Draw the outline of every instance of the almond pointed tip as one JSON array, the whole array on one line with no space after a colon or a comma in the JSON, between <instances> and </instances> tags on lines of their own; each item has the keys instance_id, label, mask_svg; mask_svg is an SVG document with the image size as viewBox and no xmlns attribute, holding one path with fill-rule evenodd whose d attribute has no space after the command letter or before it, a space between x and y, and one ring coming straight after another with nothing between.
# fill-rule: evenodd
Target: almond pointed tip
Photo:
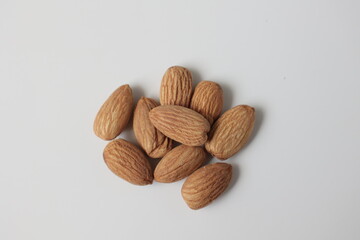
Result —
<instances>
[{"instance_id":1,"label":"almond pointed tip","mask_svg":"<svg viewBox=\"0 0 360 240\"><path fill-rule=\"evenodd\" d=\"M192 210L197 210L201 209L201 207L189 206L188 204L188 207Z\"/></svg>"}]
</instances>

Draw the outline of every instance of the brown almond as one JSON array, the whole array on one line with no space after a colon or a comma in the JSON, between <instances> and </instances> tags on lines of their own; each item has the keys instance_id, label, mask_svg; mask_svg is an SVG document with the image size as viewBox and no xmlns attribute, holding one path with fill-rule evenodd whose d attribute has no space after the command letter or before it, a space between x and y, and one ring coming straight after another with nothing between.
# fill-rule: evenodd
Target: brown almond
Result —
<instances>
[{"instance_id":1,"label":"brown almond","mask_svg":"<svg viewBox=\"0 0 360 240\"><path fill-rule=\"evenodd\" d=\"M138 102L134 111L133 124L133 129L137 140L140 145L145 151L147 155L153 158L159 158L163 157L166 153L170 151L172 147L172 140L167 137L154 127L149 118L149 114L150 110L160 105L154 99L142 97Z\"/></svg>"},{"instance_id":2,"label":"brown almond","mask_svg":"<svg viewBox=\"0 0 360 240\"><path fill-rule=\"evenodd\" d=\"M125 128L128 123L132 113L133 101L132 91L129 85L127 84L121 86L113 92L109 98L105 102L100 109L95 119L93 127L94 133L99 137L105 140L111 140L118 136Z\"/></svg>"},{"instance_id":3,"label":"brown almond","mask_svg":"<svg viewBox=\"0 0 360 240\"><path fill-rule=\"evenodd\" d=\"M192 146L199 146L205 143L207 139L207 134L210 129L210 125L208 121L200 114L191 109L180 106L172 105L164 105L152 109L149 114L152 124L166 136L185 145Z\"/></svg>"},{"instance_id":4,"label":"brown almond","mask_svg":"<svg viewBox=\"0 0 360 240\"><path fill-rule=\"evenodd\" d=\"M149 162L144 153L137 147L131 143L125 140L121 139L117 139L107 144L104 150L103 156L106 164L111 171L118 176L131 183L137 185L146 185L151 184L153 180L153 176L151 167Z\"/></svg>"},{"instance_id":5,"label":"brown almond","mask_svg":"<svg viewBox=\"0 0 360 240\"><path fill-rule=\"evenodd\" d=\"M225 160L229 158L238 152L247 142L252 132L254 126L255 118L255 108L245 105L239 105L225 112L214 124L209 134L209 138L205 145L206 150L211 154L217 158L221 160Z\"/></svg>"},{"instance_id":6,"label":"brown almond","mask_svg":"<svg viewBox=\"0 0 360 240\"><path fill-rule=\"evenodd\" d=\"M209 121L210 125L219 117L222 111L223 103L223 93L222 89L219 84L211 81L201 81L196 87L193 94L190 106L190 108L200 113Z\"/></svg>"},{"instance_id":7,"label":"brown almond","mask_svg":"<svg viewBox=\"0 0 360 240\"><path fill-rule=\"evenodd\" d=\"M178 181L190 175L203 164L206 158L206 153L202 147L192 147L184 145L180 145L169 152L163 157L156 167L154 173L154 177L156 181L160 182L169 183Z\"/></svg>"},{"instance_id":8,"label":"brown almond","mask_svg":"<svg viewBox=\"0 0 360 240\"><path fill-rule=\"evenodd\" d=\"M194 210L202 208L209 204L223 193L228 186L230 182L232 175L232 167L230 164L222 163L213 163L215 164L210 164L203 167L194 172L184 183L181 191L183 198L189 207Z\"/></svg>"},{"instance_id":9,"label":"brown almond","mask_svg":"<svg viewBox=\"0 0 360 240\"><path fill-rule=\"evenodd\" d=\"M161 105L177 105L187 107L189 107L192 91L192 77L191 72L187 69L183 67L177 66L172 67L168 68L162 79L160 91L160 101Z\"/></svg>"}]
</instances>

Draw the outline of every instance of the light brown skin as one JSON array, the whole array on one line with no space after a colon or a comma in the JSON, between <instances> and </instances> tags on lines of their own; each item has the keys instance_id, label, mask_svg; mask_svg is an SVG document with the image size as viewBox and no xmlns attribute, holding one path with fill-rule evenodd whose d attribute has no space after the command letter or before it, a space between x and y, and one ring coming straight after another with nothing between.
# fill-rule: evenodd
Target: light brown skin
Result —
<instances>
[{"instance_id":1,"label":"light brown skin","mask_svg":"<svg viewBox=\"0 0 360 240\"><path fill-rule=\"evenodd\" d=\"M201 114L209 121L211 126L215 120L219 117L222 111L223 105L223 91L220 85L214 82L210 81L201 81L196 87L193 94L191 101L190 108L196 111Z\"/></svg>"},{"instance_id":2,"label":"light brown skin","mask_svg":"<svg viewBox=\"0 0 360 240\"><path fill-rule=\"evenodd\" d=\"M177 66L172 67L168 68L164 75L161 83L160 92L160 101L161 105L177 105L187 107L189 107L190 102L192 93L192 76L191 72L187 69L183 67Z\"/></svg>"},{"instance_id":3,"label":"light brown skin","mask_svg":"<svg viewBox=\"0 0 360 240\"><path fill-rule=\"evenodd\" d=\"M218 197L225 191L229 184L232 176L232 167L230 164L222 163L213 163L215 164L210 164L203 167L194 172L184 183L181 191L183 198L187 204L190 208L196 210L205 207Z\"/></svg>"},{"instance_id":4,"label":"light brown skin","mask_svg":"<svg viewBox=\"0 0 360 240\"><path fill-rule=\"evenodd\" d=\"M153 175L151 167L149 162L144 153L137 147L131 143L123 139L117 139L107 144L104 150L103 155L105 163L112 172L130 183L137 185L145 185L152 184L153 179Z\"/></svg>"},{"instance_id":5,"label":"light brown skin","mask_svg":"<svg viewBox=\"0 0 360 240\"><path fill-rule=\"evenodd\" d=\"M169 152L163 157L156 167L154 173L154 177L156 181L160 182L169 183L178 181L190 175L204 163L206 159L206 154L203 147L192 147L184 145L180 145Z\"/></svg>"},{"instance_id":6,"label":"light brown skin","mask_svg":"<svg viewBox=\"0 0 360 240\"><path fill-rule=\"evenodd\" d=\"M246 144L249 139L253 130L255 119L255 108L245 105L239 105L225 112L213 125L211 130L209 134L209 138L205 145L206 150L215 157L221 160L226 160L234 155Z\"/></svg>"},{"instance_id":7,"label":"light brown skin","mask_svg":"<svg viewBox=\"0 0 360 240\"><path fill-rule=\"evenodd\" d=\"M201 146L206 142L207 138L207 134L210 129L210 125L208 121L200 114L191 109L179 106L173 105L164 105L152 109L149 114L150 120L155 127L159 130L166 136L185 145L192 146Z\"/></svg>"},{"instance_id":8,"label":"light brown skin","mask_svg":"<svg viewBox=\"0 0 360 240\"><path fill-rule=\"evenodd\" d=\"M126 84L121 86L113 92L109 98L105 102L100 109L95 119L93 127L94 133L99 137L104 140L111 140L117 137L126 127L128 123L132 113L133 105L133 100L132 91L129 85Z\"/></svg>"},{"instance_id":9,"label":"light brown skin","mask_svg":"<svg viewBox=\"0 0 360 240\"><path fill-rule=\"evenodd\" d=\"M154 127L149 118L149 114L150 110L160 105L154 99L142 97L138 102L134 111L133 126L134 133L137 140L140 145L145 151L147 155L153 158L160 158L164 156L168 152L172 149L172 140L167 137Z\"/></svg>"}]
</instances>

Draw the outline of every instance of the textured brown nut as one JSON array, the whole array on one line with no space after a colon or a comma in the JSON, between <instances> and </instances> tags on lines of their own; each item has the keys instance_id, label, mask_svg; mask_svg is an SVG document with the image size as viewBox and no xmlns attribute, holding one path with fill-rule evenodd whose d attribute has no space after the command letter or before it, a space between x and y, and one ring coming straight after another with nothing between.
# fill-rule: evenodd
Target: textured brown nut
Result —
<instances>
[{"instance_id":1,"label":"textured brown nut","mask_svg":"<svg viewBox=\"0 0 360 240\"><path fill-rule=\"evenodd\" d=\"M150 164L145 155L140 149L131 143L125 140L121 139L117 139L107 144L104 150L103 156L104 160L108 167L113 173L127 181L133 184L138 185L146 185L151 184L153 180L153 176L152 171Z\"/></svg>"},{"instance_id":2,"label":"textured brown nut","mask_svg":"<svg viewBox=\"0 0 360 240\"><path fill-rule=\"evenodd\" d=\"M228 186L230 182L232 175L232 167L230 164L222 163L214 163L203 167L194 172L185 182L182 187L181 191L183 198L189 207L194 210L202 208L209 204L223 193Z\"/></svg>"},{"instance_id":3,"label":"textured brown nut","mask_svg":"<svg viewBox=\"0 0 360 240\"><path fill-rule=\"evenodd\" d=\"M113 92L111 96L107 99L98 112L94 122L93 129L95 134L99 137L105 140L111 140L118 136L125 128L128 123L131 116L132 111L133 101L132 91L129 85L126 84L121 86Z\"/></svg>"},{"instance_id":4,"label":"textured brown nut","mask_svg":"<svg viewBox=\"0 0 360 240\"><path fill-rule=\"evenodd\" d=\"M173 149L162 158L155 169L154 174L155 181L167 183L174 182L178 181L190 175L203 164L206 158L206 153L202 147L192 147L184 145L181 145Z\"/></svg>"},{"instance_id":5,"label":"textured brown nut","mask_svg":"<svg viewBox=\"0 0 360 240\"><path fill-rule=\"evenodd\" d=\"M138 102L135 109L134 113L133 124L133 128L136 138L138 142L145 151L147 155L153 158L159 158L163 157L166 153L170 151L172 147L172 140L167 137L154 127L149 118L149 114L150 110L160 105L154 100L149 98L142 97Z\"/></svg>"},{"instance_id":6,"label":"textured brown nut","mask_svg":"<svg viewBox=\"0 0 360 240\"><path fill-rule=\"evenodd\" d=\"M207 139L207 133L209 132L210 128L209 122L200 114L188 108L183 107L174 105L166 105L157 107L151 110L149 114L152 124L166 136L185 145L192 146L199 146L205 143Z\"/></svg>"},{"instance_id":7,"label":"textured brown nut","mask_svg":"<svg viewBox=\"0 0 360 240\"><path fill-rule=\"evenodd\" d=\"M223 93L222 89L219 84L211 81L201 81L196 87L191 101L190 108L200 113L209 121L210 125L219 117L222 111L223 103Z\"/></svg>"},{"instance_id":8,"label":"textured brown nut","mask_svg":"<svg viewBox=\"0 0 360 240\"><path fill-rule=\"evenodd\" d=\"M255 118L255 109L249 106L245 105L239 105L225 112L214 124L209 134L209 138L205 145L206 150L211 154L217 158L221 160L225 160L229 158L235 154L245 145L249 138L252 132L254 126Z\"/></svg>"},{"instance_id":9,"label":"textured brown nut","mask_svg":"<svg viewBox=\"0 0 360 240\"><path fill-rule=\"evenodd\" d=\"M160 94L160 101L161 105L178 105L186 107L189 107L192 91L192 76L190 71L183 67L177 66L173 66L168 69L164 75L161 83Z\"/></svg>"}]
</instances>

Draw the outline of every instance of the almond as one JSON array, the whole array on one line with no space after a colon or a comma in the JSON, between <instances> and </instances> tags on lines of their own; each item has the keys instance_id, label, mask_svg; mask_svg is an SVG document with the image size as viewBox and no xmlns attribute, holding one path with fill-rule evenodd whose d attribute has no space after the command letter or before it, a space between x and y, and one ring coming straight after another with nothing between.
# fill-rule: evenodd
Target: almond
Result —
<instances>
[{"instance_id":1,"label":"almond","mask_svg":"<svg viewBox=\"0 0 360 240\"><path fill-rule=\"evenodd\" d=\"M118 176L131 183L137 185L144 185L151 184L153 180L153 176L152 171L150 164L145 155L140 149L131 143L125 140L121 139L117 139L107 144L104 150L103 156L106 164L111 171Z\"/></svg>"},{"instance_id":2,"label":"almond","mask_svg":"<svg viewBox=\"0 0 360 240\"><path fill-rule=\"evenodd\" d=\"M183 198L189 207L194 210L202 208L209 204L223 193L228 186L230 182L232 175L232 167L230 164L222 163L214 163L203 167L194 172L185 182L182 187L181 191Z\"/></svg>"},{"instance_id":3,"label":"almond","mask_svg":"<svg viewBox=\"0 0 360 240\"><path fill-rule=\"evenodd\" d=\"M125 128L128 123L131 116L132 111L133 101L132 91L129 85L125 85L121 86L113 92L109 98L107 99L98 112L94 122L93 129L96 135L101 138L105 140L111 140L118 136Z\"/></svg>"},{"instance_id":4,"label":"almond","mask_svg":"<svg viewBox=\"0 0 360 240\"><path fill-rule=\"evenodd\" d=\"M181 106L171 105L166 105L157 107L151 110L149 114L152 124L166 136L185 145L192 146L199 146L205 143L207 139L207 134L210 129L210 125L208 121L200 114L190 109Z\"/></svg>"},{"instance_id":5,"label":"almond","mask_svg":"<svg viewBox=\"0 0 360 240\"><path fill-rule=\"evenodd\" d=\"M201 81L196 87L191 101L190 108L200 113L209 121L210 125L219 117L222 111L223 103L223 93L222 89L219 84L211 81Z\"/></svg>"},{"instance_id":6,"label":"almond","mask_svg":"<svg viewBox=\"0 0 360 240\"><path fill-rule=\"evenodd\" d=\"M189 107L192 91L192 76L190 71L183 67L177 66L173 66L168 69L164 75L162 81L160 91L160 101L161 105L178 105L186 107Z\"/></svg>"},{"instance_id":7,"label":"almond","mask_svg":"<svg viewBox=\"0 0 360 240\"><path fill-rule=\"evenodd\" d=\"M210 153L217 158L221 160L225 160L229 158L235 154L245 145L249 138L252 132L254 126L255 118L255 109L249 106L245 105L239 105L225 112L213 125L209 135L209 138L205 145L206 150Z\"/></svg>"},{"instance_id":8,"label":"almond","mask_svg":"<svg viewBox=\"0 0 360 240\"><path fill-rule=\"evenodd\" d=\"M172 140L163 135L161 132L154 127L149 118L149 114L150 110L160 105L154 99L142 97L138 102L135 109L134 113L133 124L133 129L137 140L140 145L145 151L147 155L153 158L159 158L163 157L166 153L170 151L172 147Z\"/></svg>"},{"instance_id":9,"label":"almond","mask_svg":"<svg viewBox=\"0 0 360 240\"><path fill-rule=\"evenodd\" d=\"M154 177L156 181L166 183L175 182L184 178L188 176L201 166L204 162L206 158L206 153L202 147L192 147L184 145L180 145L172 150L163 157L156 167L154 173Z\"/></svg>"}]
</instances>

